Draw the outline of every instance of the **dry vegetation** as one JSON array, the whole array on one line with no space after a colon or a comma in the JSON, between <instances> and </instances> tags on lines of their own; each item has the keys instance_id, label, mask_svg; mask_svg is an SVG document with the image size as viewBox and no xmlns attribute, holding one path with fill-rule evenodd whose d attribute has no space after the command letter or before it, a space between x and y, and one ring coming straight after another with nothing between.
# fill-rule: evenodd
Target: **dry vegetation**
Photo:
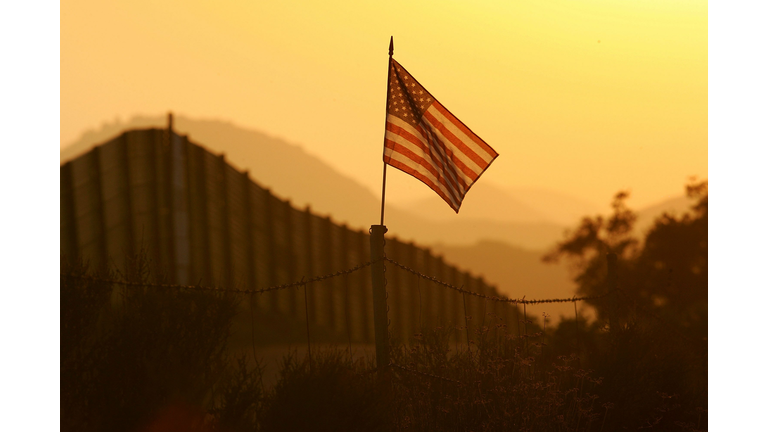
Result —
<instances>
[{"instance_id":1,"label":"dry vegetation","mask_svg":"<svg viewBox=\"0 0 768 432\"><path fill-rule=\"evenodd\" d=\"M645 429L702 431L707 429L707 373L706 326L706 290L702 315L701 292L691 292L676 301L674 285L665 285L662 291L648 292L649 284L637 280L649 266L659 267L641 248L633 256L622 250L627 274L634 278L621 296L613 296L615 315L613 329L607 330L604 320L590 323L564 318L557 327L541 327L533 320L521 323L523 331L507 328L498 318L488 314L482 326L473 326L470 346L449 342L456 327L425 329L410 343L391 346L390 387L377 380L374 359L353 359L344 348L313 352L312 359L289 354L284 358L276 385L265 387L262 368L230 355L227 346L240 299L227 293L116 286L79 277L89 275L140 282L151 280L146 261L140 256L131 261L128 273L121 275L61 259L61 428L65 431L141 431L182 430L237 431L374 430L457 431L605 431ZM620 238L625 226L608 220L612 237L603 242L600 228L588 231L593 245L624 248L633 243ZM659 232L697 228L704 210L698 218L668 219L647 237L659 249ZM592 256L583 260L582 292L589 294L600 275ZM696 291L700 280L698 273L677 280L689 281L683 288ZM606 315L607 301L593 303L600 318ZM627 216L618 199L617 214ZM595 221L585 220L585 228L596 227ZM699 205L707 202L699 187ZM573 238L563 244L575 251ZM667 292L666 302L652 302Z\"/></svg>"}]
</instances>

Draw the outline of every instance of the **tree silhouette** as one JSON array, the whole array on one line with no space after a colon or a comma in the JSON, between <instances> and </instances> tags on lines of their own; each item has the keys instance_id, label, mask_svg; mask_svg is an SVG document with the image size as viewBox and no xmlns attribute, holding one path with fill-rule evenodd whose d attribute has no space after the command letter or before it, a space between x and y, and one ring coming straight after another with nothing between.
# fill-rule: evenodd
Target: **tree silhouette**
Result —
<instances>
[{"instance_id":1,"label":"tree silhouette","mask_svg":"<svg viewBox=\"0 0 768 432\"><path fill-rule=\"evenodd\" d=\"M597 216L584 218L576 230L570 233L542 258L546 262L555 262L564 258L572 262L579 295L592 296L606 292L606 254L612 252L618 255L619 288L630 298L616 303L615 315L624 322L639 310L649 310L664 320L672 322L693 337L700 338L706 337L707 321L707 273L708 182L692 180L686 187L686 195L694 202L689 211L680 216L665 213L657 219L641 241L632 232L637 216L625 205L630 193L624 191L617 193L612 201L613 213L610 217ZM594 300L589 303L596 308L600 320L607 317L607 301Z\"/></svg>"},{"instance_id":2,"label":"tree silhouette","mask_svg":"<svg viewBox=\"0 0 768 432\"><path fill-rule=\"evenodd\" d=\"M578 294L589 296L606 293L607 253L617 253L618 291L606 297L588 301L597 310L598 322L590 326L583 325L579 331L582 341L591 341L592 345L582 344L581 355L586 357L588 367L606 379L599 392L601 400L609 400L621 417L608 420L607 430L650 427L667 430L684 423L691 430L698 430L700 412L706 412L707 400L707 208L708 200L707 181L697 182L693 179L686 187L687 196L694 201L691 209L683 215L662 214L640 240L632 229L637 216L626 206L627 192L616 193L612 204L613 212L610 217L585 217L576 230L570 233L543 258L546 263L566 259L572 262ZM599 323L609 315L610 308L610 333ZM553 336L569 333L564 321Z\"/></svg>"}]
</instances>

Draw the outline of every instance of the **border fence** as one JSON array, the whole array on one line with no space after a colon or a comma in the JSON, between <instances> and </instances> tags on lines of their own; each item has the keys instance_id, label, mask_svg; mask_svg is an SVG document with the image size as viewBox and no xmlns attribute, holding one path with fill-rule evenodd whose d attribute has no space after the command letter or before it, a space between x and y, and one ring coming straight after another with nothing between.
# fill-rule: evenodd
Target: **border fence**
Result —
<instances>
[{"instance_id":1,"label":"border fence","mask_svg":"<svg viewBox=\"0 0 768 432\"><path fill-rule=\"evenodd\" d=\"M130 130L61 166L60 238L62 255L84 259L94 268L125 268L124 259L144 249L150 261L153 275L164 275L165 286L186 287L249 287L241 291L263 293L254 297L257 309L283 314L303 323L307 315L312 324L321 325L356 342L373 343L374 333L370 268L370 256L368 232L355 230L312 212L310 208L300 209L279 198L228 163L222 154L217 156L173 131L171 117L167 129ZM479 316L497 306L487 309L480 296L468 295L465 300L424 281L429 278L489 298L501 298L496 288L481 279L446 262L425 248L393 238L386 238L385 255L392 264L386 270L390 337L405 341L421 328L465 322L467 315ZM515 307L496 311L509 324L517 319ZM305 300L299 290L275 289L282 286L310 286ZM314 275L344 275L317 279Z\"/></svg>"}]
</instances>

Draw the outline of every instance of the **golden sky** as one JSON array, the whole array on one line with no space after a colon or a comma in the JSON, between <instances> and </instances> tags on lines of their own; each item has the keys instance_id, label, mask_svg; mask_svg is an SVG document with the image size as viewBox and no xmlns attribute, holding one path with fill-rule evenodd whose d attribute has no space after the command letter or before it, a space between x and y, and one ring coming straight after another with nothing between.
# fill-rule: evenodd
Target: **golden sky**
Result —
<instances>
[{"instance_id":1,"label":"golden sky","mask_svg":"<svg viewBox=\"0 0 768 432\"><path fill-rule=\"evenodd\" d=\"M61 146L72 143L86 130L121 117L124 121L135 115L161 115L169 111L192 117L222 119L295 142L337 169L380 194L389 36L395 37L395 56L437 99L501 154L480 180L511 187L528 186L558 190L600 204L607 204L614 192L625 187L632 191L631 206L638 208L681 193L688 176L708 177L707 1L680 0L316 1L121 1L65 0L61 1ZM420 182L391 168L388 172L387 201L396 202L435 194Z\"/></svg>"}]
</instances>

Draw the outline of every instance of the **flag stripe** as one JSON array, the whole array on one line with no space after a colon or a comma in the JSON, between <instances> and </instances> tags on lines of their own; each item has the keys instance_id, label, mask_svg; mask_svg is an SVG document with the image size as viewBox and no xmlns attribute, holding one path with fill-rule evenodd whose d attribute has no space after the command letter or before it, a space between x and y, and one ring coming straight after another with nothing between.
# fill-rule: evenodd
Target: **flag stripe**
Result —
<instances>
[{"instance_id":1,"label":"flag stripe","mask_svg":"<svg viewBox=\"0 0 768 432\"><path fill-rule=\"evenodd\" d=\"M450 161L449 168L461 178L465 188L472 183L478 174L463 162L467 158L462 158L461 152L457 152L455 147L448 141L440 138L439 134L436 134L433 128L423 121L418 124L418 129L425 138L425 140L428 144L430 151L438 152L444 159ZM472 162L467 160L471 164Z\"/></svg>"},{"instance_id":2,"label":"flag stripe","mask_svg":"<svg viewBox=\"0 0 768 432\"><path fill-rule=\"evenodd\" d=\"M396 160L389 158L385 158L385 162L389 165L394 167L416 178L421 181L428 186L440 196L454 211L458 212L458 206L451 201L442 191L435 187L431 181L418 172L417 172L410 167Z\"/></svg>"},{"instance_id":3,"label":"flag stripe","mask_svg":"<svg viewBox=\"0 0 768 432\"><path fill-rule=\"evenodd\" d=\"M483 167L489 162L484 160L480 156L463 141L448 129L447 125L451 124L449 120L444 117L436 110L431 107L424 113L423 117L432 127L435 132L445 138L445 141L452 143L457 149L459 154L466 157L465 163L478 175L483 171Z\"/></svg>"},{"instance_id":4,"label":"flag stripe","mask_svg":"<svg viewBox=\"0 0 768 432\"><path fill-rule=\"evenodd\" d=\"M414 162L414 166L421 165L428 171L432 177L434 182L441 185L446 189L444 192L457 198L462 194L454 181L451 180L451 176L455 178L455 172L449 166L444 169L433 161L422 149L423 142L417 146L409 140L407 136L398 135L394 133L387 133L385 137L385 148L390 148L393 152L398 152L404 155Z\"/></svg>"},{"instance_id":5,"label":"flag stripe","mask_svg":"<svg viewBox=\"0 0 768 432\"><path fill-rule=\"evenodd\" d=\"M450 171L441 169L433 160L429 159L425 153L414 147L410 141L399 135L388 134L385 140L385 147L393 151L404 155L410 159L416 164L423 166L433 177L437 181L446 188L446 192L457 198L459 189L454 181L450 179Z\"/></svg>"},{"instance_id":6,"label":"flag stripe","mask_svg":"<svg viewBox=\"0 0 768 432\"><path fill-rule=\"evenodd\" d=\"M404 156L409 159L412 163L408 162L411 165L415 168L420 166L419 170L422 171L426 170L431 176L433 182L442 186L445 192L457 200L456 188L448 182L444 176L441 176L440 172L426 159L410 150L397 142L387 139L385 142L385 148L392 150L391 155L396 153ZM408 161L402 160L405 163Z\"/></svg>"},{"instance_id":7,"label":"flag stripe","mask_svg":"<svg viewBox=\"0 0 768 432\"><path fill-rule=\"evenodd\" d=\"M386 128L388 133L384 136L398 135L404 138L410 143L418 147L418 150L409 146L408 143L402 143L418 154L424 153L425 160L428 157L434 161L433 165L438 170L446 173L451 181L453 187L463 192L471 182L464 174L455 170L453 166L456 163L449 159L442 148L434 145L434 140L429 139L425 130L418 130L394 116L388 116L388 120Z\"/></svg>"},{"instance_id":8,"label":"flag stripe","mask_svg":"<svg viewBox=\"0 0 768 432\"><path fill-rule=\"evenodd\" d=\"M388 140L385 144L386 148L391 149L390 157L397 159L429 178L433 184L437 185L446 195L450 196L454 203L460 202L456 189L450 186L446 181L445 177L441 176L439 172L435 173L429 168L433 168L428 161L404 148L401 145Z\"/></svg>"},{"instance_id":9,"label":"flag stripe","mask_svg":"<svg viewBox=\"0 0 768 432\"><path fill-rule=\"evenodd\" d=\"M475 134L458 119L454 116L445 108L439 102L435 101L432 105L437 110L446 118L450 120L453 125L466 136L476 143L490 158L482 157L488 164L499 155L494 150L478 136ZM482 154L478 153L482 156Z\"/></svg>"},{"instance_id":10,"label":"flag stripe","mask_svg":"<svg viewBox=\"0 0 768 432\"><path fill-rule=\"evenodd\" d=\"M385 147L385 153L384 158L385 162L419 179L440 195L450 206L456 210L460 204L460 200L455 196L453 191L445 186L444 182L440 182L425 166L413 160L399 151L395 151L392 147L397 147L397 144L387 140Z\"/></svg>"},{"instance_id":11,"label":"flag stripe","mask_svg":"<svg viewBox=\"0 0 768 432\"><path fill-rule=\"evenodd\" d=\"M444 172L452 178L456 180L454 184L459 195L463 196L464 192L467 188L467 183L468 179L465 173L462 172L457 165L446 152L443 143L433 134L420 123L418 128L429 138L429 148L428 152L431 154L438 154L442 159L446 161L446 166Z\"/></svg>"}]
</instances>

